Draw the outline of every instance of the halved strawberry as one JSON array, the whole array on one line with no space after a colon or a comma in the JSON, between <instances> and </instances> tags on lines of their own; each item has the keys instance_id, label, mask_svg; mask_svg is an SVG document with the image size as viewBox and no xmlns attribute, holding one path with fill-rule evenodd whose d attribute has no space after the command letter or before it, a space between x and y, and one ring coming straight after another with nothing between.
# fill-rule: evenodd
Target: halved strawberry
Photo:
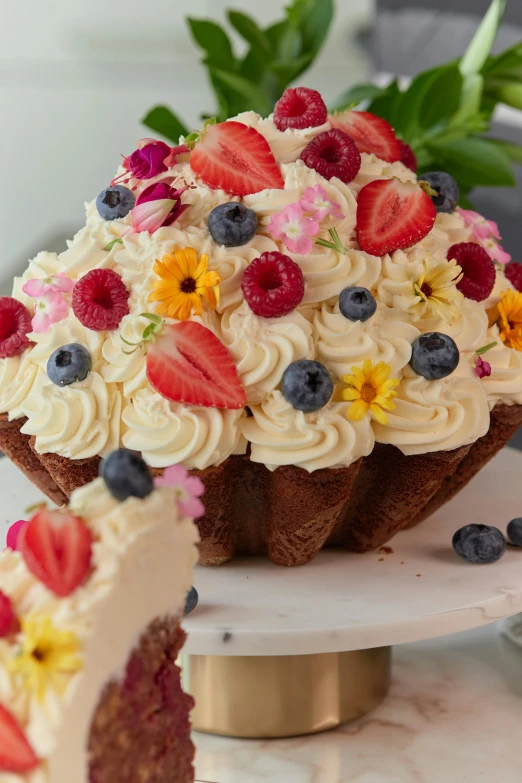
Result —
<instances>
[{"instance_id":1,"label":"halved strawberry","mask_svg":"<svg viewBox=\"0 0 522 783\"><path fill-rule=\"evenodd\" d=\"M44 507L33 517L21 532L19 538L19 548L27 566L34 576L56 595L62 597L68 596L84 583L90 570L92 551L92 535L84 521L66 510L51 511Z\"/></svg>"},{"instance_id":2,"label":"halved strawberry","mask_svg":"<svg viewBox=\"0 0 522 783\"><path fill-rule=\"evenodd\" d=\"M354 140L360 152L371 154L372 153L382 160L393 162L400 160L400 142L396 137L392 126L384 119L369 112L350 110L341 114L330 115L328 119L333 127L341 129Z\"/></svg>"},{"instance_id":3,"label":"halved strawberry","mask_svg":"<svg viewBox=\"0 0 522 783\"><path fill-rule=\"evenodd\" d=\"M267 141L257 130L237 121L229 121L206 127L191 155L190 162L191 168L206 184L215 189L222 189L231 194L240 196L259 192L265 189L284 189L284 182L281 172Z\"/></svg>"},{"instance_id":4,"label":"halved strawberry","mask_svg":"<svg viewBox=\"0 0 522 783\"><path fill-rule=\"evenodd\" d=\"M147 376L152 386L164 397L172 401L192 404L200 406L233 409L240 409L246 405L246 396L238 378L237 369L229 352L216 336L206 327L196 322L186 321L167 327L148 350L146 362Z\"/></svg>"},{"instance_id":5,"label":"halved strawberry","mask_svg":"<svg viewBox=\"0 0 522 783\"><path fill-rule=\"evenodd\" d=\"M19 773L29 772L38 766L39 761L29 743L22 729L12 714L0 705L0 771L4 772Z\"/></svg>"},{"instance_id":6,"label":"halved strawberry","mask_svg":"<svg viewBox=\"0 0 522 783\"><path fill-rule=\"evenodd\" d=\"M397 179L376 180L363 187L359 193L357 207L357 231L359 246L367 253L378 256L400 249L408 248L420 241L429 233L435 223L436 209L431 199L419 184L401 181Z\"/></svg>"}]
</instances>

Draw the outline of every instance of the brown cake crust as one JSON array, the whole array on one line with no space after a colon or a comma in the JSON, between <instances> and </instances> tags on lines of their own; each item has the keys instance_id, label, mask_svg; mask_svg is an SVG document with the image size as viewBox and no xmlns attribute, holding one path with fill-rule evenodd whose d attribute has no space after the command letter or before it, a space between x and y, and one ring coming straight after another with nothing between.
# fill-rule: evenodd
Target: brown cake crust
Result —
<instances>
[{"instance_id":1,"label":"brown cake crust","mask_svg":"<svg viewBox=\"0 0 522 783\"><path fill-rule=\"evenodd\" d=\"M33 435L29 441L30 447L42 466L44 467L55 482L68 498L74 490L91 482L98 477L101 458L97 456L91 458L74 460L66 458L50 452L41 454L37 452L35 444L36 439Z\"/></svg>"},{"instance_id":2,"label":"brown cake crust","mask_svg":"<svg viewBox=\"0 0 522 783\"><path fill-rule=\"evenodd\" d=\"M27 419L21 418L8 421L8 414L2 413L0 417L0 448L17 466L38 488L58 506L62 506L68 502L68 497L57 484L30 447L30 437L20 432Z\"/></svg>"},{"instance_id":3,"label":"brown cake crust","mask_svg":"<svg viewBox=\"0 0 522 783\"><path fill-rule=\"evenodd\" d=\"M522 405L509 406L498 404L491 410L490 427L488 433L471 445L467 454L461 461L454 473L444 479L439 489L412 520L409 527L415 526L430 516L468 484L471 480L508 442L522 423Z\"/></svg>"},{"instance_id":4,"label":"brown cake crust","mask_svg":"<svg viewBox=\"0 0 522 783\"><path fill-rule=\"evenodd\" d=\"M129 659L123 680L109 683L102 694L92 721L88 748L89 764L89 783L192 783L194 779L193 763L195 750L191 740L189 713L193 706L193 699L182 691L180 673L176 660L185 640L185 635L175 618L156 619L144 633Z\"/></svg>"},{"instance_id":5,"label":"brown cake crust","mask_svg":"<svg viewBox=\"0 0 522 783\"><path fill-rule=\"evenodd\" d=\"M364 552L384 545L399 531L426 518L457 492L505 445L522 422L522 406L497 405L491 413L490 431L470 447L405 457L395 446L377 444L371 455L346 468L320 470L310 473L295 466L284 466L270 472L264 465L252 462L248 456L233 455L220 465L190 472L204 482L206 489L203 499L206 514L197 522L201 536L200 562L205 565L219 565L240 554L268 555L278 565L293 566L306 564L325 546L342 547L354 552ZM54 454L36 454L40 475L44 466L54 486L58 485L64 496L97 477L100 459L69 460ZM154 475L161 475L162 470L156 469ZM32 479L31 469L25 473Z\"/></svg>"},{"instance_id":6,"label":"brown cake crust","mask_svg":"<svg viewBox=\"0 0 522 783\"><path fill-rule=\"evenodd\" d=\"M433 452L427 454L406 456L395 446L376 443L373 452L363 462L354 491L342 512L337 526L329 541L329 545L340 546L354 552L365 552L381 546L409 524L418 511L438 490L442 481L454 472L468 451L469 446L450 451Z\"/></svg>"}]
</instances>

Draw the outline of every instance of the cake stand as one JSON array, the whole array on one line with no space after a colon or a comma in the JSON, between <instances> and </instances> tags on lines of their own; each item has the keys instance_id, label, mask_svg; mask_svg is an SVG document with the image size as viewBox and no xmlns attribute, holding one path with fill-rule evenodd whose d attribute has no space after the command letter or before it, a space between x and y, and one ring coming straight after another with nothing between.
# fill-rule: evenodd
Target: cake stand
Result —
<instances>
[{"instance_id":1,"label":"cake stand","mask_svg":"<svg viewBox=\"0 0 522 783\"><path fill-rule=\"evenodd\" d=\"M395 537L389 547L363 555L334 551L322 552L311 564L293 569L279 567L262 558L239 559L217 568L196 568L195 583L200 595L200 606L184 621L188 636L184 659L185 684L197 701L191 722L197 730L236 737L280 737L312 733L332 728L369 712L385 697L390 682L391 646L470 629L522 611L522 551L511 547L497 564L473 567L458 559L451 547L452 534L462 525L473 522L497 525L504 531L510 518L522 515L522 454L508 448L499 454L464 491L426 522ZM7 459L0 461L0 490L2 494L2 517L7 524L23 516L23 509L42 496Z\"/></svg>"}]
</instances>

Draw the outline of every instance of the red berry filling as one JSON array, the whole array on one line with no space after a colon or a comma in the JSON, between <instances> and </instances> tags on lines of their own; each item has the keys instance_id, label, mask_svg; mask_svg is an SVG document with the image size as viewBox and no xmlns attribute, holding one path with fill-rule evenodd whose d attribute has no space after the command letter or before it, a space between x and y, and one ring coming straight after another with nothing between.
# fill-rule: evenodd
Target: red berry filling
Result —
<instances>
[{"instance_id":1,"label":"red berry filling","mask_svg":"<svg viewBox=\"0 0 522 783\"><path fill-rule=\"evenodd\" d=\"M303 87L287 89L276 105L274 111L274 123L279 130L283 131L289 128L302 129L319 126L327 121L327 108L319 92L315 90Z\"/></svg>"},{"instance_id":2,"label":"red berry filling","mask_svg":"<svg viewBox=\"0 0 522 783\"><path fill-rule=\"evenodd\" d=\"M361 157L358 149L353 139L339 129L331 129L320 134L302 151L301 158L308 167L315 170L324 177L329 180L335 176L345 183L351 182L358 174L361 164Z\"/></svg>"},{"instance_id":3,"label":"red berry filling","mask_svg":"<svg viewBox=\"0 0 522 783\"><path fill-rule=\"evenodd\" d=\"M113 330L117 328L124 316L129 313L128 299L130 294L119 275L112 270L104 269L94 269L88 273L75 285L72 296L72 305L75 316L85 327L95 331Z\"/></svg>"},{"instance_id":4,"label":"red berry filling","mask_svg":"<svg viewBox=\"0 0 522 783\"><path fill-rule=\"evenodd\" d=\"M252 311L259 316L268 318L284 316L294 310L302 301L304 294L304 278L301 269L290 257L275 251L264 253L252 261L243 274L242 289L244 297Z\"/></svg>"},{"instance_id":5,"label":"red berry filling","mask_svg":"<svg viewBox=\"0 0 522 783\"><path fill-rule=\"evenodd\" d=\"M488 298L492 291L495 283L496 273L494 265L487 251L478 244L471 242L454 244L449 248L447 256L448 260L455 259L458 265L460 265L464 274L457 287L465 297L477 301L482 301Z\"/></svg>"},{"instance_id":6,"label":"red berry filling","mask_svg":"<svg viewBox=\"0 0 522 783\"><path fill-rule=\"evenodd\" d=\"M517 262L512 262L504 267L504 272L508 280L510 281L517 291L522 291L522 264Z\"/></svg>"},{"instance_id":7,"label":"red berry filling","mask_svg":"<svg viewBox=\"0 0 522 783\"><path fill-rule=\"evenodd\" d=\"M415 173L416 173L417 169L417 160L415 155L411 147L406 143L400 140L400 162Z\"/></svg>"},{"instance_id":8,"label":"red berry filling","mask_svg":"<svg viewBox=\"0 0 522 783\"><path fill-rule=\"evenodd\" d=\"M6 637L17 631L19 626L11 601L7 595L0 591L0 638Z\"/></svg>"},{"instance_id":9,"label":"red berry filling","mask_svg":"<svg viewBox=\"0 0 522 783\"><path fill-rule=\"evenodd\" d=\"M31 320L31 315L24 305L12 297L0 297L0 358L5 358L17 355L23 352L30 344L27 334L32 331Z\"/></svg>"}]
</instances>

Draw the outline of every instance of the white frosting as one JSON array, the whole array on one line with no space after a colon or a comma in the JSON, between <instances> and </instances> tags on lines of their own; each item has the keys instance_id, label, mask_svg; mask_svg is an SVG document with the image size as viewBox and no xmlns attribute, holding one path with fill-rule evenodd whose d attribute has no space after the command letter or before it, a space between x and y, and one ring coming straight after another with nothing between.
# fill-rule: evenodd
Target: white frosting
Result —
<instances>
[{"instance_id":1,"label":"white frosting","mask_svg":"<svg viewBox=\"0 0 522 783\"><path fill-rule=\"evenodd\" d=\"M497 403L508 404L522 404L522 352L508 348L500 339L498 328L495 326L489 329L483 344L488 344L496 341L497 345L485 353L482 358L491 365L491 376L482 378L482 383L488 398L490 409Z\"/></svg>"},{"instance_id":2,"label":"white frosting","mask_svg":"<svg viewBox=\"0 0 522 783\"><path fill-rule=\"evenodd\" d=\"M100 455L104 456L120 446L121 410L121 394L116 384L107 384L99 373L92 370L84 381L74 383L63 388L57 386L50 381L45 371L40 371L31 393L21 405L22 412L28 419L21 429L24 434L36 436L35 448L38 453L52 452L71 459L84 459Z\"/></svg>"},{"instance_id":3,"label":"white frosting","mask_svg":"<svg viewBox=\"0 0 522 783\"><path fill-rule=\"evenodd\" d=\"M128 448L142 452L144 459L153 467L164 468L181 462L190 468L202 469L208 465L216 465L222 463L231 453L244 453L246 445L241 443L240 420L245 414L243 410L224 410L213 408L203 408L175 403L171 403L149 387L138 391L124 409L122 417L127 429L123 436L123 445Z\"/></svg>"},{"instance_id":4,"label":"white frosting","mask_svg":"<svg viewBox=\"0 0 522 783\"><path fill-rule=\"evenodd\" d=\"M409 323L404 313L398 310L380 305L372 318L365 322L349 320L341 314L338 301L334 305L324 302L314 316L314 326L317 333L317 358L331 369L340 380L344 374L350 374L352 366L356 364L361 366L366 358L370 358L374 365L382 360L391 366L393 378L411 359L411 345L420 333L416 327Z\"/></svg>"},{"instance_id":5,"label":"white frosting","mask_svg":"<svg viewBox=\"0 0 522 783\"><path fill-rule=\"evenodd\" d=\"M224 312L221 322L221 338L233 357L249 403L259 402L278 386L286 369L292 362L302 359L310 359L314 357L314 349L312 337L312 327L308 320L296 310L285 316L278 318L264 318L255 316L245 302L236 308L231 307Z\"/></svg>"},{"instance_id":6,"label":"white frosting","mask_svg":"<svg viewBox=\"0 0 522 783\"><path fill-rule=\"evenodd\" d=\"M368 419L356 422L347 419L348 402L333 402L316 412L306 414L293 408L279 391L275 392L262 403L251 408L253 416L242 421L242 432L251 444L251 461L264 463L271 471L281 465L296 465L310 471L325 468L348 466L360 457L368 455L372 451L374 443L373 432Z\"/></svg>"},{"instance_id":7,"label":"white frosting","mask_svg":"<svg viewBox=\"0 0 522 783\"><path fill-rule=\"evenodd\" d=\"M6 664L16 653L18 646L0 639L0 703L7 705L21 724L37 756L44 760L37 770L26 775L0 775L1 783L88 783L87 747L92 718L105 685L124 670L129 655L141 633L157 617L181 614L186 594L192 583L192 569L197 560L197 531L192 521L178 515L175 488L159 488L144 500L132 498L121 505L110 496L102 479L73 493L71 504L73 511L84 518L98 540L93 549L93 573L87 583L65 599L58 599L29 573L19 554L7 550L0 554L0 588L12 599L18 617L39 612L52 616L53 623L58 629L75 633L81 644L83 669L71 677L64 696L50 691L42 705L21 686L15 675L7 671Z\"/></svg>"},{"instance_id":8,"label":"white frosting","mask_svg":"<svg viewBox=\"0 0 522 783\"><path fill-rule=\"evenodd\" d=\"M410 367L405 368L403 380L397 390L398 395L395 401L395 410L388 412L388 423L385 427L377 422L373 424L376 441L397 446L406 455L420 454L443 450L449 450L472 443L489 430L489 411L486 393L480 381L469 364L462 361L457 370L446 378L436 381L429 381L415 374Z\"/></svg>"},{"instance_id":9,"label":"white frosting","mask_svg":"<svg viewBox=\"0 0 522 783\"><path fill-rule=\"evenodd\" d=\"M38 369L30 359L27 351L21 355L0 360L0 413L7 413L10 420L20 418L24 415L21 406L31 391L35 381Z\"/></svg>"}]
</instances>

